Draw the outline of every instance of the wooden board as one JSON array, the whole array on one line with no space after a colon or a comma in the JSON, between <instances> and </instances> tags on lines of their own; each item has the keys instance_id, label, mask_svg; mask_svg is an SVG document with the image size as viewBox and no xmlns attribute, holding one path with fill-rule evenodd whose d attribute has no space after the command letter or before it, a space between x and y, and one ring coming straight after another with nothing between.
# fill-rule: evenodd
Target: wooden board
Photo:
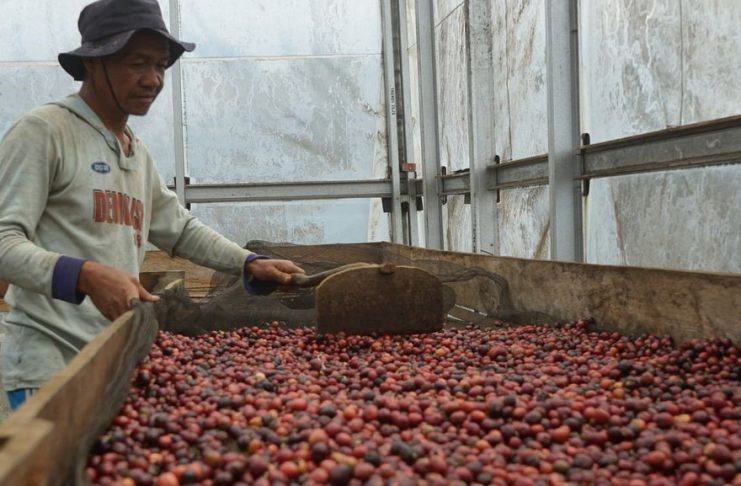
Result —
<instances>
[{"instance_id":1,"label":"wooden board","mask_svg":"<svg viewBox=\"0 0 741 486\"><path fill-rule=\"evenodd\" d=\"M82 350L78 355L20 408L9 416L0 427L0 485L62 485L83 484L83 467L95 438L107 427L122 405L129 391L133 372L137 363L148 353L157 331L153 304L141 304L115 321Z\"/></svg>"},{"instance_id":2,"label":"wooden board","mask_svg":"<svg viewBox=\"0 0 741 486\"><path fill-rule=\"evenodd\" d=\"M455 290L457 304L495 319L540 323L593 317L597 329L616 331L630 335L649 333L672 337L677 344L693 339L727 338L741 346L741 275L648 268L596 265L522 259L438 251L383 243L386 261L418 266L434 273Z\"/></svg>"},{"instance_id":3,"label":"wooden board","mask_svg":"<svg viewBox=\"0 0 741 486\"><path fill-rule=\"evenodd\" d=\"M8 287L8 283L2 280L0 280L0 312L8 312L8 307L6 302L2 299L4 296L6 292Z\"/></svg>"},{"instance_id":4,"label":"wooden board","mask_svg":"<svg viewBox=\"0 0 741 486\"><path fill-rule=\"evenodd\" d=\"M440 331L443 327L443 293L441 281L428 272L414 267L389 265L375 265L344 270L329 277L316 288L316 316L318 331L322 333L343 332L347 334L369 335L374 333L385 334L413 334Z\"/></svg>"},{"instance_id":5,"label":"wooden board","mask_svg":"<svg viewBox=\"0 0 741 486\"><path fill-rule=\"evenodd\" d=\"M150 251L145 254L145 259L139 273L158 272L183 272L183 278L186 290L195 301L204 300L207 296L211 287L211 280L215 272L214 270L201 266L181 258L174 258L161 251Z\"/></svg>"}]
</instances>

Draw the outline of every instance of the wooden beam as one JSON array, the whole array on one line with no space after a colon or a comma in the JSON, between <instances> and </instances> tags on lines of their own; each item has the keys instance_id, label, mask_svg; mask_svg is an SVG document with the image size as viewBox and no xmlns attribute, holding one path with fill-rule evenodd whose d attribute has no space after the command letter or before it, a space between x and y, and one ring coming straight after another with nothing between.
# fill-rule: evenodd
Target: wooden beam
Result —
<instances>
[{"instance_id":1,"label":"wooden beam","mask_svg":"<svg viewBox=\"0 0 741 486\"><path fill-rule=\"evenodd\" d=\"M135 367L142 358L147 355L158 331L153 304L142 304L118 318L81 351L75 358L0 426L0 439L6 439L0 453L0 484L26 484L33 477L33 484L54 485L83 484L83 468L94 440L108 426L127 396ZM23 446L19 443L29 440L28 433L33 439L31 444Z\"/></svg>"},{"instance_id":2,"label":"wooden beam","mask_svg":"<svg viewBox=\"0 0 741 486\"><path fill-rule=\"evenodd\" d=\"M386 243L385 248L386 259L392 263L417 266L436 275L455 291L458 304L492 318L519 323L543 323L593 317L597 329L621 332L628 335L651 334L672 337L677 344L693 339L729 338L737 345L741 345L738 311L741 307L741 274L697 272L652 268L601 265L522 259L427 250Z\"/></svg>"}]
</instances>

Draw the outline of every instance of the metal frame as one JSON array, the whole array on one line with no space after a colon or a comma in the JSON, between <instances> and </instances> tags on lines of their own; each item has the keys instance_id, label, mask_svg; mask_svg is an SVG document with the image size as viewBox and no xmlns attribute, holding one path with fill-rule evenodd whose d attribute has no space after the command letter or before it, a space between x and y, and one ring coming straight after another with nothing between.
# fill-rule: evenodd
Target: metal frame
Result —
<instances>
[{"instance_id":1,"label":"metal frame","mask_svg":"<svg viewBox=\"0 0 741 486\"><path fill-rule=\"evenodd\" d=\"M581 145L576 151L581 156L582 174L574 179L589 180L595 178L610 177L623 175L741 163L741 115L739 115L612 140L590 145ZM509 161L488 167L489 188L497 190L548 184L548 154Z\"/></svg>"},{"instance_id":2,"label":"metal frame","mask_svg":"<svg viewBox=\"0 0 741 486\"><path fill-rule=\"evenodd\" d=\"M466 0L468 62L469 126L470 168L469 177L472 224L472 251L493 254L499 254L497 201L495 193L488 190L490 182L487 177L490 173L488 167L494 164L496 156L494 133L494 89L493 42L491 0ZM448 195L446 183L443 179L443 193Z\"/></svg>"},{"instance_id":3,"label":"metal frame","mask_svg":"<svg viewBox=\"0 0 741 486\"><path fill-rule=\"evenodd\" d=\"M182 73L180 60L178 60L170 70L172 81L173 113L173 119L174 125L173 129L175 158L175 192L181 205L186 205L185 190L186 182L185 178L186 168L185 142L184 123L184 111L185 109L182 86ZM181 30L179 0L170 0L169 3L170 30L175 38L181 38L180 31Z\"/></svg>"},{"instance_id":4,"label":"metal frame","mask_svg":"<svg viewBox=\"0 0 741 486\"><path fill-rule=\"evenodd\" d=\"M311 182L260 183L254 184L243 183L227 184L189 184L185 186L185 199L187 203L236 202L313 200L347 198L371 198L392 197L393 193L392 182L389 178L375 180Z\"/></svg>"},{"instance_id":5,"label":"metal frame","mask_svg":"<svg viewBox=\"0 0 741 486\"><path fill-rule=\"evenodd\" d=\"M402 243L404 239L402 227L402 217L401 206L399 152L396 101L396 83L393 41L394 29L392 18L392 11L391 0L382 0L382 18L383 40L382 46L384 73L386 125L386 132L388 163L390 167L390 172L392 189L391 204L391 237L393 243Z\"/></svg>"},{"instance_id":6,"label":"metal frame","mask_svg":"<svg viewBox=\"0 0 741 486\"><path fill-rule=\"evenodd\" d=\"M581 149L584 161L583 177L587 179L649 172L737 163L741 163L741 116L733 116L707 122L703 122L585 146Z\"/></svg>"},{"instance_id":7,"label":"metal frame","mask_svg":"<svg viewBox=\"0 0 741 486\"><path fill-rule=\"evenodd\" d=\"M548 167L550 222L550 258L554 260L583 261L582 201L580 184L574 180L580 176L578 150L580 142L579 90L578 77L578 43L577 0L546 0L546 51L547 73L548 125Z\"/></svg>"},{"instance_id":8,"label":"metal frame","mask_svg":"<svg viewBox=\"0 0 741 486\"><path fill-rule=\"evenodd\" d=\"M398 11L399 61L400 79L403 101L403 110L402 114L404 133L405 162L416 165L414 146L413 126L411 122L413 118L411 103L412 98L411 89L411 79L409 63L407 21L407 0L396 0ZM409 237L408 243L414 246L419 246L419 226L417 206L417 198L413 180L416 172L408 172L406 182L408 195L406 199L407 207L407 221Z\"/></svg>"},{"instance_id":9,"label":"metal frame","mask_svg":"<svg viewBox=\"0 0 741 486\"><path fill-rule=\"evenodd\" d=\"M433 0L417 0L415 4L417 48L418 52L420 130L423 180L425 231L425 247L435 249L444 249L442 213L441 179L438 113L435 32L433 12Z\"/></svg>"}]
</instances>

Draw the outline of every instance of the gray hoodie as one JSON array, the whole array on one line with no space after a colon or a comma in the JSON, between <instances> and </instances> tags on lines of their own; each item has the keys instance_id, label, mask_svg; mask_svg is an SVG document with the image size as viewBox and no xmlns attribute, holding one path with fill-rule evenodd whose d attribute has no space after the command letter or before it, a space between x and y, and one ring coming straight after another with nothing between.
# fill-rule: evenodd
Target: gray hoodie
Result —
<instances>
[{"instance_id":1,"label":"gray hoodie","mask_svg":"<svg viewBox=\"0 0 741 486\"><path fill-rule=\"evenodd\" d=\"M179 204L175 195L165 186L144 144L126 127L132 142L129 156L124 155L117 139L76 93L61 101L39 107L26 114L7 133L0 144L0 277L11 284L5 298L12 310L5 318L6 336L0 350L0 365L6 390L39 387L72 358L109 323L88 298L76 294L75 286L81 260L92 260L137 275L144 258L147 241L173 256L180 256L207 267L238 275L243 272L246 259L251 253L205 226Z\"/></svg>"}]
</instances>

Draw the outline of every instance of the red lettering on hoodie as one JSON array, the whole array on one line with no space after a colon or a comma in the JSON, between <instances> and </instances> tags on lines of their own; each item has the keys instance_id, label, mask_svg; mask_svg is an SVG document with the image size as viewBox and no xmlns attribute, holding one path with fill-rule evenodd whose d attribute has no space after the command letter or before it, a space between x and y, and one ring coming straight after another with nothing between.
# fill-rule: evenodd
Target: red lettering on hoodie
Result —
<instances>
[{"instance_id":1,"label":"red lettering on hoodie","mask_svg":"<svg viewBox=\"0 0 741 486\"><path fill-rule=\"evenodd\" d=\"M101 223L105 221L106 213L106 196L104 192L100 190L93 190L94 208L93 214L95 223Z\"/></svg>"},{"instance_id":2,"label":"red lettering on hoodie","mask_svg":"<svg viewBox=\"0 0 741 486\"><path fill-rule=\"evenodd\" d=\"M140 232L142 228L144 213L144 209L142 201L123 193L112 191L106 191L95 189L93 191L93 218L94 222L99 223L122 225L132 227L135 231Z\"/></svg>"}]
</instances>

